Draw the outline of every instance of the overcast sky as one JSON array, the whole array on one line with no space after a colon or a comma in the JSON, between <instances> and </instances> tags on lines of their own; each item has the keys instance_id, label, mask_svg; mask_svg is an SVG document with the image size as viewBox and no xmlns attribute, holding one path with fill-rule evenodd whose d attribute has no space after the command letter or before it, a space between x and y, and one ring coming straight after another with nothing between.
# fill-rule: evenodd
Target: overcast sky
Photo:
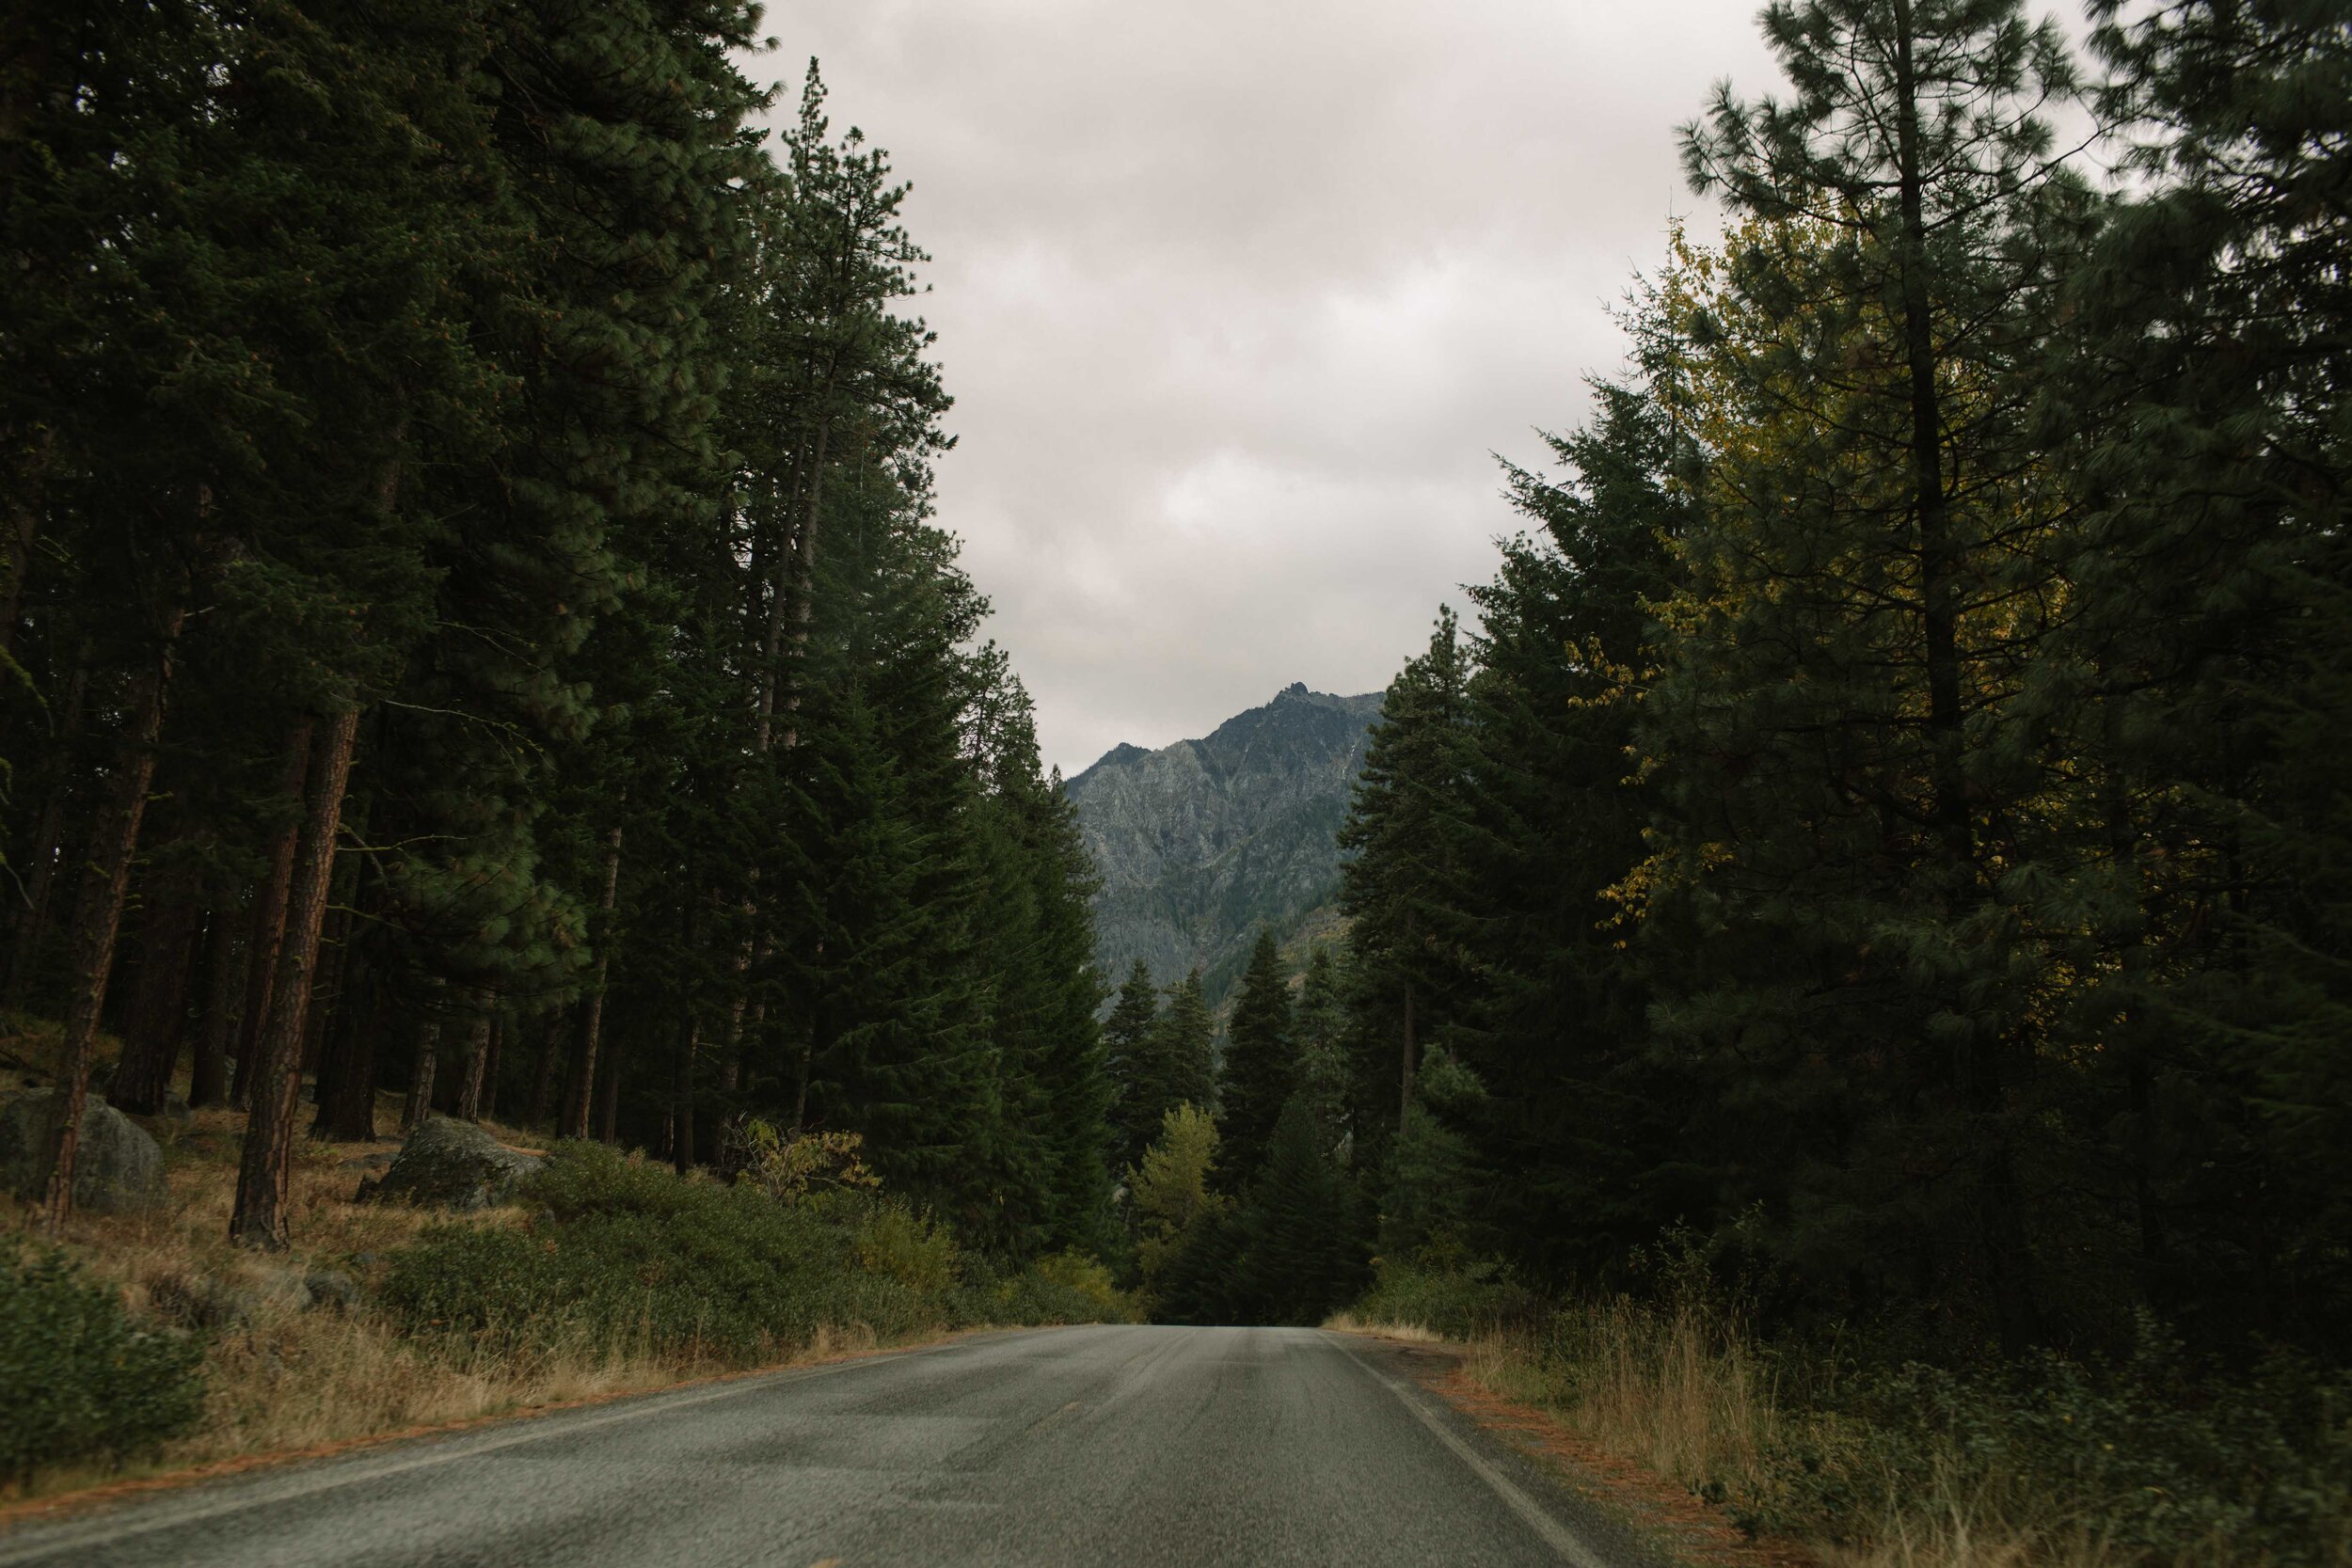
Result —
<instances>
[{"instance_id":1,"label":"overcast sky","mask_svg":"<svg viewBox=\"0 0 2352 1568\"><path fill-rule=\"evenodd\" d=\"M1200 734L1295 680L1342 694L1377 689L1424 640L1438 604L1491 573L1493 537L1515 531L1490 453L1537 460L1536 428L1572 427L1585 409L1584 376L1618 365L1623 346L1609 315L1635 271L1657 266L1671 216L1706 214L1680 182L1675 131L1726 74L1750 95L1778 86L1749 0L777 0L767 20L781 47L754 67L787 80L779 112L790 114L805 58L821 57L836 132L857 124L913 183L907 224L934 258L926 299L961 444L940 466L941 519L965 540L965 563L997 608L993 628L1034 694L1045 759L1073 774L1120 740L1153 747Z\"/></svg>"}]
</instances>

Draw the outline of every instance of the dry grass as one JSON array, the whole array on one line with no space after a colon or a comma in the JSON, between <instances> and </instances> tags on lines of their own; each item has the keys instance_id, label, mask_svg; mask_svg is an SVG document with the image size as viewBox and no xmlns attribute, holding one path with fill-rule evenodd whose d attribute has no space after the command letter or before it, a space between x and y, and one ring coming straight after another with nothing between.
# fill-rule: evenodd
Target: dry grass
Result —
<instances>
[{"instance_id":1,"label":"dry grass","mask_svg":"<svg viewBox=\"0 0 2352 1568\"><path fill-rule=\"evenodd\" d=\"M1368 1335L1412 1343L1443 1343L1445 1337L1418 1323L1363 1320L1347 1311L1328 1319L1323 1326L1335 1331Z\"/></svg>"},{"instance_id":2,"label":"dry grass","mask_svg":"<svg viewBox=\"0 0 2352 1568\"><path fill-rule=\"evenodd\" d=\"M1738 1326L1693 1308L1657 1314L1622 1301L1559 1313L1545 1338L1525 1331L1491 1333L1463 1346L1462 1374L1471 1386L1498 1398L1540 1408L1594 1449L1706 1497L1766 1499L1788 1483L1768 1457L1804 1447L1850 1469L1867 1497L1869 1463L1854 1434L1820 1413L1785 1409L1776 1399L1772 1371ZM1958 1467L1933 1493L1968 1501L1924 1503L1885 1487L1839 1525L1843 1542L1804 1541L1802 1550L1828 1568L2124 1568L2133 1560L2059 1518L2026 1489L1973 1473L1963 1481ZM1328 1326L1424 1340L1438 1338L1425 1329L1341 1318Z\"/></svg>"},{"instance_id":3,"label":"dry grass","mask_svg":"<svg viewBox=\"0 0 2352 1568\"><path fill-rule=\"evenodd\" d=\"M133 1309L167 1322L201 1292L244 1284L251 1305L246 1320L213 1332L203 1368L207 1398L201 1422L148 1461L125 1469L57 1466L0 1498L53 1497L111 1482L278 1453L308 1451L354 1439L644 1390L738 1369L707 1360L655 1355L642 1343L576 1341L532 1353L502 1344L495 1355L466 1341L415 1339L364 1304L348 1311L312 1306L287 1282L312 1269L336 1269L366 1285L385 1256L436 1225L511 1226L521 1223L520 1210L494 1210L465 1216L350 1201L365 1170L344 1163L393 1146L305 1142L297 1150L290 1203L291 1253L258 1257L226 1241L245 1119L240 1113L197 1112L192 1127L157 1123L172 1198L168 1208L140 1216L77 1215L56 1239L41 1234L28 1207L0 1197L0 1236L62 1243L90 1277L117 1284ZM820 1333L795 1359L820 1358L877 1348L872 1333ZM518 1130L491 1124L493 1134L519 1148L542 1142ZM377 1124L395 1128L399 1112L388 1097Z\"/></svg>"}]
</instances>

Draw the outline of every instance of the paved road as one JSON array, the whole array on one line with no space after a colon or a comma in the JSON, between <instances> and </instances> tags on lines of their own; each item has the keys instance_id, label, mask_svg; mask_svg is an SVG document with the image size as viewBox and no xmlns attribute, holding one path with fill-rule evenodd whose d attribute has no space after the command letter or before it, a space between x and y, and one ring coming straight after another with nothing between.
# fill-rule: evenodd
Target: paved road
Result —
<instances>
[{"instance_id":1,"label":"paved road","mask_svg":"<svg viewBox=\"0 0 2352 1568\"><path fill-rule=\"evenodd\" d=\"M1032 1568L1572 1564L1579 1568L1631 1568L1642 1560L1531 1463L1476 1431L1409 1381L1391 1350L1317 1330L1089 1327L989 1335L910 1353L634 1399L156 1495L84 1516L0 1533L0 1564L255 1568L314 1564L344 1568L667 1568L1018 1564Z\"/></svg>"}]
</instances>

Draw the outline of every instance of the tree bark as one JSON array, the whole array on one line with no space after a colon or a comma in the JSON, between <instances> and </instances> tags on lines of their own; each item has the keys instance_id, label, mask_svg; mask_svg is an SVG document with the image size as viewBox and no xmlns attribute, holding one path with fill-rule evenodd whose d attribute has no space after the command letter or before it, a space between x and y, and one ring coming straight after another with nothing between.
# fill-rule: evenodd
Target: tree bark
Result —
<instances>
[{"instance_id":1,"label":"tree bark","mask_svg":"<svg viewBox=\"0 0 2352 1568\"><path fill-rule=\"evenodd\" d=\"M502 1054L507 1036L506 1018L502 1015L492 1018L484 1066L482 1085L478 1098L478 1120L496 1120L498 1091Z\"/></svg>"},{"instance_id":2,"label":"tree bark","mask_svg":"<svg viewBox=\"0 0 2352 1568\"><path fill-rule=\"evenodd\" d=\"M561 1060L565 1009L560 1006L549 1009L543 1020L540 1042L533 1067L531 1093L527 1110L527 1125L535 1130L546 1122L558 1065Z\"/></svg>"},{"instance_id":3,"label":"tree bark","mask_svg":"<svg viewBox=\"0 0 2352 1568\"><path fill-rule=\"evenodd\" d=\"M313 1127L313 1134L336 1141L373 1142L377 1136L374 1120L379 1050L389 1013L379 998L370 997L365 1006L345 1008L350 1017L342 1040L330 1088L322 1088Z\"/></svg>"},{"instance_id":4,"label":"tree bark","mask_svg":"<svg viewBox=\"0 0 2352 1568\"><path fill-rule=\"evenodd\" d=\"M601 1096L598 1111L598 1138L607 1145L617 1145L617 1113L623 1060L623 1053L616 1039L603 1069L600 1091Z\"/></svg>"},{"instance_id":5,"label":"tree bark","mask_svg":"<svg viewBox=\"0 0 2352 1568\"><path fill-rule=\"evenodd\" d=\"M615 906L624 828L617 821L609 832L598 936L598 953L596 979L588 996L582 1029L576 1101L567 1095L567 1120L561 1132L566 1137L588 1137L591 1104L596 1079L601 1029L611 962L611 917ZM568 1118L576 1104L577 1122Z\"/></svg>"},{"instance_id":6,"label":"tree bark","mask_svg":"<svg viewBox=\"0 0 2352 1568\"><path fill-rule=\"evenodd\" d=\"M13 655L15 635L39 531L42 489L55 451L55 427L42 423L24 446L4 504L0 509L0 655ZM15 286L24 287L26 281L20 277Z\"/></svg>"},{"instance_id":7,"label":"tree bark","mask_svg":"<svg viewBox=\"0 0 2352 1568\"><path fill-rule=\"evenodd\" d=\"M247 984L241 1025L236 1075L231 1089L231 1103L239 1109L250 1109L262 1047L273 1006L278 958L286 927L288 894L294 873L300 825L299 819L287 824L274 849L270 870L260 885L254 904L254 925L248 946ZM300 807L310 756L313 725L308 720L290 732L279 784L279 797Z\"/></svg>"},{"instance_id":8,"label":"tree bark","mask_svg":"<svg viewBox=\"0 0 2352 1568\"><path fill-rule=\"evenodd\" d=\"M24 909L17 926L17 938L9 958L6 983L6 1000L10 1006L21 1005L40 948L48 933L49 912L59 870L66 816L72 795L74 773L72 754L82 727L89 681L88 655L86 647L70 679L56 744L57 759L25 857L29 872Z\"/></svg>"},{"instance_id":9,"label":"tree bark","mask_svg":"<svg viewBox=\"0 0 2352 1568\"><path fill-rule=\"evenodd\" d=\"M699 1021L690 1015L681 1034L675 1067L673 1096L673 1164L681 1176L691 1170L695 1163L694 1129L694 1061L699 1042Z\"/></svg>"},{"instance_id":10,"label":"tree bark","mask_svg":"<svg viewBox=\"0 0 2352 1568\"><path fill-rule=\"evenodd\" d=\"M245 949L237 941L238 912L223 898L211 912L205 962L208 974L206 995L188 1101L192 1109L224 1104L227 1099L230 1044L233 1038L236 1005L245 989Z\"/></svg>"},{"instance_id":11,"label":"tree bark","mask_svg":"<svg viewBox=\"0 0 2352 1568\"><path fill-rule=\"evenodd\" d=\"M433 1093L437 1066L440 1027L438 1022L428 1020L420 1025L409 1087L404 1107L402 1128L404 1134L415 1129L432 1111Z\"/></svg>"},{"instance_id":12,"label":"tree bark","mask_svg":"<svg viewBox=\"0 0 2352 1568\"><path fill-rule=\"evenodd\" d=\"M1410 1109L1418 1067L1414 988L1407 980L1404 992L1400 1089L1399 1135L1404 1134Z\"/></svg>"},{"instance_id":13,"label":"tree bark","mask_svg":"<svg viewBox=\"0 0 2352 1568\"><path fill-rule=\"evenodd\" d=\"M151 1116L162 1110L185 1037L187 1005L202 921L201 890L193 876L183 870L165 877L151 902L143 939L145 954L132 1007L123 1024L124 1049L107 1088L106 1100L119 1110Z\"/></svg>"},{"instance_id":14,"label":"tree bark","mask_svg":"<svg viewBox=\"0 0 2352 1568\"><path fill-rule=\"evenodd\" d=\"M1917 540L1932 815L1942 845L1948 911L1957 921L1979 902L1978 847L1966 785L1962 662L1958 640L1960 606L1948 500L1944 475L1944 443L1924 199L1925 173L1915 61L1912 0L1894 0L1900 296L1911 420L1909 456ZM1977 1200L1989 1286L2005 1353L2020 1355L2042 1338L2043 1324L2029 1284L2030 1259L2008 1126L2007 1076L2009 1043L1995 1027L1979 1020L1968 1043L1961 1087L1979 1125L1974 1134Z\"/></svg>"},{"instance_id":15,"label":"tree bark","mask_svg":"<svg viewBox=\"0 0 2352 1568\"><path fill-rule=\"evenodd\" d=\"M338 714L315 729L309 801L288 894L283 935L245 1147L229 1235L238 1244L281 1251L288 1243L286 1211L295 1114L299 1094L302 1037L335 861L335 852L358 721L357 709Z\"/></svg>"},{"instance_id":16,"label":"tree bark","mask_svg":"<svg viewBox=\"0 0 2352 1568\"><path fill-rule=\"evenodd\" d=\"M490 1046L491 1020L485 1013L474 1019L469 1029L465 1072L454 1108L455 1118L467 1121L479 1120L483 1086Z\"/></svg>"},{"instance_id":17,"label":"tree bark","mask_svg":"<svg viewBox=\"0 0 2352 1568\"><path fill-rule=\"evenodd\" d=\"M330 908L323 926L310 998L305 1020L300 1059L305 1071L319 1074L322 1098L326 1092L331 1047L342 1042L329 1037L341 1006L347 967L350 919L347 911Z\"/></svg>"},{"instance_id":18,"label":"tree bark","mask_svg":"<svg viewBox=\"0 0 2352 1568\"><path fill-rule=\"evenodd\" d=\"M46 1223L54 1228L68 1217L93 1053L116 950L118 931L153 769L170 673L172 646L184 622L184 610L174 609L161 628L161 645L152 661L135 674L128 695L127 720L90 837L90 848L70 937L71 990L59 1053L56 1091L52 1101L42 1206Z\"/></svg>"}]
</instances>

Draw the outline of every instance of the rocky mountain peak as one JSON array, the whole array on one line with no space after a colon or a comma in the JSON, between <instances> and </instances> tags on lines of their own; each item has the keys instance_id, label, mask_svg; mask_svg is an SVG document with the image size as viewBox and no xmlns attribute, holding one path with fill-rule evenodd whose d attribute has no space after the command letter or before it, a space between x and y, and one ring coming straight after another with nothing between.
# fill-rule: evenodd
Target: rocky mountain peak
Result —
<instances>
[{"instance_id":1,"label":"rocky mountain peak","mask_svg":"<svg viewBox=\"0 0 2352 1568\"><path fill-rule=\"evenodd\" d=\"M1068 783L1083 836L1104 881L1095 900L1098 955L1105 979L1116 985L1139 956L1164 985L1200 964L1214 998L1245 958L1260 922L1285 933L1331 896L1341 865L1334 838L1362 765L1370 725L1378 714L1380 695L1336 696L1293 682L1263 705L1232 717L1203 738L1180 741L1153 752L1122 743Z\"/></svg>"}]
</instances>

